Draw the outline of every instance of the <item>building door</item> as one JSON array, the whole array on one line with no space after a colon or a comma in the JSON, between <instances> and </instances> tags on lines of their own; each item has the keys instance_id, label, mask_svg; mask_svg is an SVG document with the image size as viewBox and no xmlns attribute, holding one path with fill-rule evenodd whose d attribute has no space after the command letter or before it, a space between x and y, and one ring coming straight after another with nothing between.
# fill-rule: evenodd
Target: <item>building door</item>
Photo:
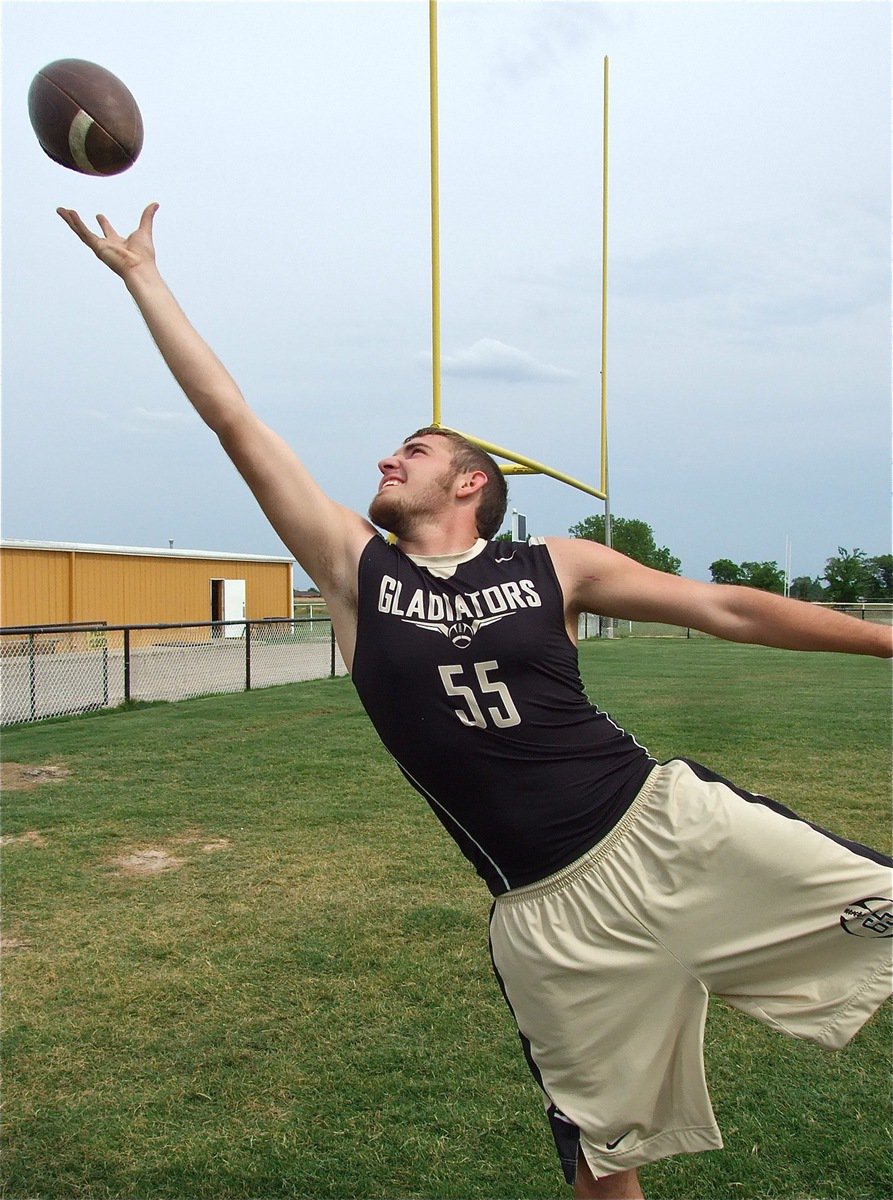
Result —
<instances>
[{"instance_id":1,"label":"building door","mask_svg":"<svg viewBox=\"0 0 893 1200\"><path fill-rule=\"evenodd\" d=\"M246 615L246 580L230 579L211 579L211 620L227 622L244 620ZM238 625L224 625L213 630L213 636L240 637L245 633L244 626Z\"/></svg>"}]
</instances>

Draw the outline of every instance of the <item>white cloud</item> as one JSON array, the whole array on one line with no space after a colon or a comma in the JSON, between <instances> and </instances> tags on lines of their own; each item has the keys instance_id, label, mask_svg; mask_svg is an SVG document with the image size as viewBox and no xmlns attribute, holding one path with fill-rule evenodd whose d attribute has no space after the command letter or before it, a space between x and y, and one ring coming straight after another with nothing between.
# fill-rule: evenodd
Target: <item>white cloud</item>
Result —
<instances>
[{"instance_id":1,"label":"white cloud","mask_svg":"<svg viewBox=\"0 0 893 1200\"><path fill-rule=\"evenodd\" d=\"M492 338L481 338L468 347L442 357L441 366L443 374L467 378L482 378L512 383L521 382L569 382L579 378L575 372L552 364L540 362L527 352ZM431 354L427 353L420 357L430 364Z\"/></svg>"},{"instance_id":2,"label":"white cloud","mask_svg":"<svg viewBox=\"0 0 893 1200\"><path fill-rule=\"evenodd\" d=\"M142 434L152 431L162 431L181 427L192 422L195 418L190 411L152 410L140 405L119 413L112 413L90 408L81 409L84 415L96 421L122 431Z\"/></svg>"},{"instance_id":3,"label":"white cloud","mask_svg":"<svg viewBox=\"0 0 893 1200\"><path fill-rule=\"evenodd\" d=\"M524 86L539 77L557 73L567 59L583 55L594 39L620 28L629 22L629 15L617 8L608 9L603 5L580 6L555 3L542 6L519 7L514 15L521 23L511 44L498 46L494 73L514 85ZM499 13L497 18L504 24L506 19Z\"/></svg>"},{"instance_id":4,"label":"white cloud","mask_svg":"<svg viewBox=\"0 0 893 1200\"><path fill-rule=\"evenodd\" d=\"M168 424L179 424L190 422L191 414L187 411L157 410L150 410L140 405L130 410L132 417L147 423Z\"/></svg>"}]
</instances>

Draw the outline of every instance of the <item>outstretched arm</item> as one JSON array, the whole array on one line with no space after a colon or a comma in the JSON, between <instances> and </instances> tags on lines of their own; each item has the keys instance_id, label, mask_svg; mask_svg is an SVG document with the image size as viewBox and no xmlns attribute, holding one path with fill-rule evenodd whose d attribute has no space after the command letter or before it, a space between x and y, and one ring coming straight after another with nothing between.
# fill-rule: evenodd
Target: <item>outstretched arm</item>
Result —
<instances>
[{"instance_id":1,"label":"outstretched arm","mask_svg":"<svg viewBox=\"0 0 893 1200\"><path fill-rule=\"evenodd\" d=\"M546 539L563 589L570 627L575 627L576 615L584 610L631 620L654 621L694 628L723 639L794 650L831 651L893 657L893 630L806 603L746 587L703 583L653 570L601 545L584 539Z\"/></svg>"},{"instance_id":2,"label":"outstretched arm","mask_svg":"<svg viewBox=\"0 0 893 1200\"><path fill-rule=\"evenodd\" d=\"M187 319L156 267L152 225L159 205L152 203L144 209L138 228L126 238L118 234L104 215L97 218L103 236L93 233L74 210L59 208L58 214L103 263L120 276L138 307L169 369L202 419L217 435L221 444L250 487L276 532L330 601L352 603L359 552L374 531L372 525L326 496L287 444L251 411L232 377Z\"/></svg>"}]
</instances>

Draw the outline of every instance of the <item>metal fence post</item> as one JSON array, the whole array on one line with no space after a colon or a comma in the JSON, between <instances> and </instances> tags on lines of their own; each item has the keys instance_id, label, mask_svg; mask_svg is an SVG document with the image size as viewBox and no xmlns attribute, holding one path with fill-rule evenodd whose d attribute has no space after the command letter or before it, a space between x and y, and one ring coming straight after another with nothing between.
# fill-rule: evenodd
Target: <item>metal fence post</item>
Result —
<instances>
[{"instance_id":1,"label":"metal fence post","mask_svg":"<svg viewBox=\"0 0 893 1200\"><path fill-rule=\"evenodd\" d=\"M344 671L330 619L314 616L313 623L275 618L229 622L181 622L109 626L101 621L38 626L0 627L0 656L3 668L1 726L108 707L121 702L128 705L141 700L172 700L239 689L234 676L241 675L244 691L313 678L333 678ZM193 631L222 630L224 624L242 625L245 639L245 661L240 661L237 640L212 640ZM328 639L328 670L322 653ZM312 628L313 634L307 641L301 634ZM327 640L323 633L324 623L330 628ZM255 638L254 623L261 632Z\"/></svg>"},{"instance_id":2,"label":"metal fence post","mask_svg":"<svg viewBox=\"0 0 893 1200\"><path fill-rule=\"evenodd\" d=\"M36 670L34 640L35 635L29 632L28 639L29 667L30 716L32 720L36 719Z\"/></svg>"},{"instance_id":3,"label":"metal fence post","mask_svg":"<svg viewBox=\"0 0 893 1200\"><path fill-rule=\"evenodd\" d=\"M251 691L251 623L246 620L245 627L245 691Z\"/></svg>"}]
</instances>

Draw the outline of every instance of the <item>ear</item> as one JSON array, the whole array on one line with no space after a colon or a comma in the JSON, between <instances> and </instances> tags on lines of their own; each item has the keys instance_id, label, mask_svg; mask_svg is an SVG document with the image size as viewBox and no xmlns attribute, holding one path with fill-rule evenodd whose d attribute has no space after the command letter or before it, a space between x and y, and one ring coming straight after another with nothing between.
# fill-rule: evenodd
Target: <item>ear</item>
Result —
<instances>
[{"instance_id":1,"label":"ear","mask_svg":"<svg viewBox=\"0 0 893 1200\"><path fill-rule=\"evenodd\" d=\"M465 474L465 475L458 487L458 496L461 498L467 498L476 494L488 483L488 475L483 470L474 470Z\"/></svg>"}]
</instances>

